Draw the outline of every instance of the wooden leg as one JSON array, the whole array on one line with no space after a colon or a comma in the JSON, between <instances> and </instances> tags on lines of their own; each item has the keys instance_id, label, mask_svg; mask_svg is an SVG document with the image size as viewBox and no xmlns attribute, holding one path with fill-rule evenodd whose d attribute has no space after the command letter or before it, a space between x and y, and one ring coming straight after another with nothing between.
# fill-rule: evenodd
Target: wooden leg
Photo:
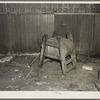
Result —
<instances>
[{"instance_id":1,"label":"wooden leg","mask_svg":"<svg viewBox=\"0 0 100 100\"><path fill-rule=\"evenodd\" d=\"M66 59L66 71L67 73L71 71L71 70L76 68L77 61L76 60L75 51L74 51L69 55L69 59ZM70 66L70 64L71 64L71 65Z\"/></svg>"},{"instance_id":2,"label":"wooden leg","mask_svg":"<svg viewBox=\"0 0 100 100\"><path fill-rule=\"evenodd\" d=\"M66 69L65 66L66 68L65 61L61 61L62 71L63 75L67 74L66 73Z\"/></svg>"},{"instance_id":3,"label":"wooden leg","mask_svg":"<svg viewBox=\"0 0 100 100\"><path fill-rule=\"evenodd\" d=\"M76 59L75 50L71 53L71 55L72 63L74 67L75 67L75 66L77 63Z\"/></svg>"},{"instance_id":4,"label":"wooden leg","mask_svg":"<svg viewBox=\"0 0 100 100\"><path fill-rule=\"evenodd\" d=\"M65 71L66 67L65 69L66 65L65 60L65 53L62 41L61 42L61 37L57 37L57 38L59 45L59 53L61 60L61 62L62 72L64 76L66 73L66 69Z\"/></svg>"}]
</instances>

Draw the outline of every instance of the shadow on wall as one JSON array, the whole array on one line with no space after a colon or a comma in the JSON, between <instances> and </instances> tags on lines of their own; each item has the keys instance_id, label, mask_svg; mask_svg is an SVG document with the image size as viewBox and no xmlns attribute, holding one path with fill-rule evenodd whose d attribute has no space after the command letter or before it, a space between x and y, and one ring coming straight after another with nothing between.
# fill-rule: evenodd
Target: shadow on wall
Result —
<instances>
[{"instance_id":1,"label":"shadow on wall","mask_svg":"<svg viewBox=\"0 0 100 100\"><path fill-rule=\"evenodd\" d=\"M0 45L0 53L7 54L9 51L7 47L5 45L1 44Z\"/></svg>"}]
</instances>

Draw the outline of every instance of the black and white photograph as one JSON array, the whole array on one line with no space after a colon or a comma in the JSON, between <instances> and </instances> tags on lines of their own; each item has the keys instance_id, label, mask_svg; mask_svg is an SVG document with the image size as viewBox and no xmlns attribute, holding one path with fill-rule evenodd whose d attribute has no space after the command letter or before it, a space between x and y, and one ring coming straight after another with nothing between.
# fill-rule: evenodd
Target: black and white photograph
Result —
<instances>
[{"instance_id":1,"label":"black and white photograph","mask_svg":"<svg viewBox=\"0 0 100 100\"><path fill-rule=\"evenodd\" d=\"M0 91L35 91L33 92L41 91L55 91L55 94L60 95L62 94L56 91L62 91L67 92L72 91L85 92L83 91L92 92L100 92L100 3L72 3L62 2L58 3L48 2L20 3L15 3L0 3Z\"/></svg>"}]
</instances>

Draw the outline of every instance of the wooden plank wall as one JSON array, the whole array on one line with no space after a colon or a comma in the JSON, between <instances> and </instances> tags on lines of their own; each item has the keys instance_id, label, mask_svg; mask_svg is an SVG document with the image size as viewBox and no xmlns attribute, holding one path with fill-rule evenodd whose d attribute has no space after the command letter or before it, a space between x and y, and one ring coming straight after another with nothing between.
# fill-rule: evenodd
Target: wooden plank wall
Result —
<instances>
[{"instance_id":1,"label":"wooden plank wall","mask_svg":"<svg viewBox=\"0 0 100 100\"><path fill-rule=\"evenodd\" d=\"M75 46L77 53L82 54L89 56L95 55L95 40L93 40L99 36L97 34L97 37L94 37L95 34L94 29L95 19L95 15L56 15L55 18L55 29L57 32L58 30L60 35L64 33L68 33L67 32L72 34L73 36ZM100 30L99 31L100 33Z\"/></svg>"},{"instance_id":2,"label":"wooden plank wall","mask_svg":"<svg viewBox=\"0 0 100 100\"><path fill-rule=\"evenodd\" d=\"M100 15L96 15L95 18L95 28L94 26L95 30L95 36L94 34L95 40L95 54L96 56L100 56Z\"/></svg>"},{"instance_id":3,"label":"wooden plank wall","mask_svg":"<svg viewBox=\"0 0 100 100\"><path fill-rule=\"evenodd\" d=\"M40 48L40 45L43 34L48 34L50 38L51 37L54 30L54 15L50 14L46 15L47 14L42 15L36 14L37 15L31 14L0 14L0 44L1 46L0 51L3 52L9 52L7 51L14 52L38 52Z\"/></svg>"},{"instance_id":4,"label":"wooden plank wall","mask_svg":"<svg viewBox=\"0 0 100 100\"><path fill-rule=\"evenodd\" d=\"M74 42L77 53L78 53L91 56L94 55L100 55L100 39L99 41L100 33L100 15L78 15L72 14L74 15L62 15L44 14L0 14L0 53L15 52L37 52L40 50L40 45L43 34L48 34L50 38L55 30L59 31L60 35L67 32L72 33L73 35ZM66 24L68 25L65 25Z\"/></svg>"}]
</instances>

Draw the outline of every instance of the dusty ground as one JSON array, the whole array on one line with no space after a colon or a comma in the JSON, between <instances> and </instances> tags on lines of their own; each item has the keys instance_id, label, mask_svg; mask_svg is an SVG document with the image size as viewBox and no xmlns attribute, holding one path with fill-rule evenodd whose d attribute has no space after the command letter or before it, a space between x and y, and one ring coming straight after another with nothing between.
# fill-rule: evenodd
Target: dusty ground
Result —
<instances>
[{"instance_id":1,"label":"dusty ground","mask_svg":"<svg viewBox=\"0 0 100 100\"><path fill-rule=\"evenodd\" d=\"M34 64L30 67L27 65L29 64L31 60L35 58L34 56L22 56L20 57L19 57L13 62L17 64L15 64L11 65L7 63L9 62L1 63L0 64L0 91L97 91L97 89L94 84L95 81L97 81L97 71L99 67L100 63L100 59L99 58L93 59L95 58L90 59L92 58L84 59L87 61L83 62L78 62L78 64L76 67L76 69L74 69L64 76L62 74L61 68L59 62L52 61L45 63L42 69L38 68L38 59L36 60ZM91 70L89 70L83 69L83 66L84 64L93 68L92 72ZM31 71L31 74L28 73Z\"/></svg>"}]
</instances>

